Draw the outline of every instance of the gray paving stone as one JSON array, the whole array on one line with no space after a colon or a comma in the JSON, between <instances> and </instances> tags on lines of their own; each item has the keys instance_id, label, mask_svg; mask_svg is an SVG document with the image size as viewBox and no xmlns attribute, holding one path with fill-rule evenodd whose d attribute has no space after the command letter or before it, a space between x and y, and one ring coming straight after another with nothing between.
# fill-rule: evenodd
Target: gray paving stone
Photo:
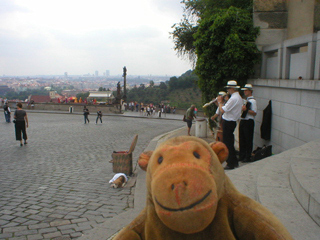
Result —
<instances>
[{"instance_id":1,"label":"gray paving stone","mask_svg":"<svg viewBox=\"0 0 320 240\"><path fill-rule=\"evenodd\" d=\"M21 225L28 225L26 226L33 225L39 223L39 221L34 220L30 220L26 222Z\"/></svg>"},{"instance_id":2,"label":"gray paving stone","mask_svg":"<svg viewBox=\"0 0 320 240\"><path fill-rule=\"evenodd\" d=\"M48 227L50 228L45 228L39 229L39 233L42 234L50 233L55 232L57 232L59 230L55 227Z\"/></svg>"},{"instance_id":3,"label":"gray paving stone","mask_svg":"<svg viewBox=\"0 0 320 240\"><path fill-rule=\"evenodd\" d=\"M75 229L79 226L76 224L70 224L68 225L58 226L57 228L60 230Z\"/></svg>"},{"instance_id":4,"label":"gray paving stone","mask_svg":"<svg viewBox=\"0 0 320 240\"><path fill-rule=\"evenodd\" d=\"M4 228L14 227L20 225L19 223L11 222L8 223L8 224L1 226L4 230Z\"/></svg>"},{"instance_id":5,"label":"gray paving stone","mask_svg":"<svg viewBox=\"0 0 320 240\"><path fill-rule=\"evenodd\" d=\"M46 223L42 223L38 224L30 225L27 227L30 229L41 229L50 227L50 224Z\"/></svg>"},{"instance_id":6,"label":"gray paving stone","mask_svg":"<svg viewBox=\"0 0 320 240\"><path fill-rule=\"evenodd\" d=\"M12 233L16 232L23 231L27 230L27 227L25 226L19 226L15 227L10 227L3 229L3 233Z\"/></svg>"},{"instance_id":7,"label":"gray paving stone","mask_svg":"<svg viewBox=\"0 0 320 240\"><path fill-rule=\"evenodd\" d=\"M14 222L23 223L27 222L29 220L27 219L22 217L18 217L14 219Z\"/></svg>"},{"instance_id":8,"label":"gray paving stone","mask_svg":"<svg viewBox=\"0 0 320 240\"><path fill-rule=\"evenodd\" d=\"M29 240L39 240L43 239L43 236L39 234L34 234L36 235L28 235L27 238Z\"/></svg>"},{"instance_id":9,"label":"gray paving stone","mask_svg":"<svg viewBox=\"0 0 320 240\"><path fill-rule=\"evenodd\" d=\"M37 233L37 230L27 230L25 231L15 232L14 235L16 237L24 236L29 235L33 235Z\"/></svg>"},{"instance_id":10,"label":"gray paving stone","mask_svg":"<svg viewBox=\"0 0 320 240\"><path fill-rule=\"evenodd\" d=\"M51 221L50 226L52 226L53 227L65 225L69 225L71 222L68 220L57 220L52 222Z\"/></svg>"},{"instance_id":11,"label":"gray paving stone","mask_svg":"<svg viewBox=\"0 0 320 240\"><path fill-rule=\"evenodd\" d=\"M43 234L43 237L46 238L47 238L51 239L60 237L63 235L59 232L55 232L51 233Z\"/></svg>"},{"instance_id":12,"label":"gray paving stone","mask_svg":"<svg viewBox=\"0 0 320 240\"><path fill-rule=\"evenodd\" d=\"M5 224L9 223L9 221L0 219L0 226L7 225Z\"/></svg>"},{"instance_id":13,"label":"gray paving stone","mask_svg":"<svg viewBox=\"0 0 320 240\"><path fill-rule=\"evenodd\" d=\"M5 231L14 227L23 227L23 229L15 232L23 232L37 229L38 233L20 236L24 239L49 239L68 235L72 238L80 237L82 233L101 223L106 219L124 212L129 208L133 206L132 189L111 189L108 182L114 175L110 161L112 151L128 150L135 134L140 135L133 155L133 167L136 167L138 157L152 139L157 136L185 125L182 121L164 121L156 119L138 119L114 116L105 116L103 125L84 125L82 116L76 115L54 114L44 114L28 112L30 126L27 130L29 139L28 145L20 147L14 138L14 128L0 121L0 132L5 137L0 138L0 152L9 157L1 159L0 180L0 234L9 234L12 239L17 237ZM52 224L55 225L56 221L69 221L70 224L53 227L48 227Z\"/></svg>"},{"instance_id":14,"label":"gray paving stone","mask_svg":"<svg viewBox=\"0 0 320 240\"><path fill-rule=\"evenodd\" d=\"M0 239L5 239L13 237L13 233L0 233Z\"/></svg>"}]
</instances>

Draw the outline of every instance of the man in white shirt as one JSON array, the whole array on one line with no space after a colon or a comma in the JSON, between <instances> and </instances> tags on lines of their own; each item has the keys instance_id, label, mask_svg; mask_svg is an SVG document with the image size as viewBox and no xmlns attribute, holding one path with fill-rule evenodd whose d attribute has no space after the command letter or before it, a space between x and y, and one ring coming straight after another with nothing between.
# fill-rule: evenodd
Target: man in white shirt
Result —
<instances>
[{"instance_id":1,"label":"man in white shirt","mask_svg":"<svg viewBox=\"0 0 320 240\"><path fill-rule=\"evenodd\" d=\"M219 105L219 109L222 114L222 117L224 121L223 128L223 143L225 143L229 151L229 155L227 161L227 165L224 169L229 170L238 167L238 160L236 156L234 145L234 131L236 127L236 121L240 118L242 109L243 101L238 91L240 87L238 86L236 80L230 80L227 84L226 88L231 97L225 105L223 105L222 97L218 95L217 101Z\"/></svg>"},{"instance_id":2,"label":"man in white shirt","mask_svg":"<svg viewBox=\"0 0 320 240\"><path fill-rule=\"evenodd\" d=\"M257 106L256 101L252 95L253 89L252 85L251 84L247 84L240 90L243 90L246 97L247 103L241 107L243 112L241 116L241 120L239 126L239 145L240 149L239 156L239 161L248 162L252 161L251 160L251 156L253 145L254 127L255 123L254 120L257 113Z\"/></svg>"}]
</instances>

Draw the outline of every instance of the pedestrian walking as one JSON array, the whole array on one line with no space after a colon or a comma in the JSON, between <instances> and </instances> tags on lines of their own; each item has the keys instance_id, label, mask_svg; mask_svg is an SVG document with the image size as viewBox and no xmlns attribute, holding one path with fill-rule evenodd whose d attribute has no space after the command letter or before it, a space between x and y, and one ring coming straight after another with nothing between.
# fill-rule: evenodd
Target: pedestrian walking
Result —
<instances>
[{"instance_id":1,"label":"pedestrian walking","mask_svg":"<svg viewBox=\"0 0 320 240\"><path fill-rule=\"evenodd\" d=\"M4 111L5 119L7 123L10 123L11 121L11 110L8 104L9 103L5 103L4 108L3 106Z\"/></svg>"},{"instance_id":2,"label":"pedestrian walking","mask_svg":"<svg viewBox=\"0 0 320 240\"><path fill-rule=\"evenodd\" d=\"M24 139L24 143L26 146L27 142L27 137L26 128L28 128L28 118L27 113L23 110L22 109L22 105L21 103L17 103L17 108L14 114L15 132L17 142L18 141L20 141L20 146L23 146L22 141L22 139Z\"/></svg>"},{"instance_id":3,"label":"pedestrian walking","mask_svg":"<svg viewBox=\"0 0 320 240\"><path fill-rule=\"evenodd\" d=\"M89 110L85 105L83 109L84 120L84 124L86 124L87 121L89 123L90 122L88 118L89 113L90 114Z\"/></svg>"},{"instance_id":4,"label":"pedestrian walking","mask_svg":"<svg viewBox=\"0 0 320 240\"><path fill-rule=\"evenodd\" d=\"M99 108L97 112L96 125L98 121L99 118L101 123L102 123L102 113Z\"/></svg>"}]
</instances>

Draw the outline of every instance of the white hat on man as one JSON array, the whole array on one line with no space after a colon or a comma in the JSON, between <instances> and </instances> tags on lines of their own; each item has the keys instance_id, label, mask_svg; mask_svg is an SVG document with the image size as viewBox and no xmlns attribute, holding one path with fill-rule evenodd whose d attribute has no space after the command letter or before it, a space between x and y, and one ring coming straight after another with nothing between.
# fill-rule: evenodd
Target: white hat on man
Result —
<instances>
[{"instance_id":1,"label":"white hat on man","mask_svg":"<svg viewBox=\"0 0 320 240\"><path fill-rule=\"evenodd\" d=\"M252 91L253 89L253 88L252 84L245 84L244 88L241 88L241 90L248 90Z\"/></svg>"},{"instance_id":2,"label":"white hat on man","mask_svg":"<svg viewBox=\"0 0 320 240\"><path fill-rule=\"evenodd\" d=\"M237 81L233 80L231 80L227 82L227 86L224 87L226 88L240 88L240 86L237 86Z\"/></svg>"},{"instance_id":3,"label":"white hat on man","mask_svg":"<svg viewBox=\"0 0 320 240\"><path fill-rule=\"evenodd\" d=\"M225 96L227 93L223 91L221 91L217 94L220 96Z\"/></svg>"}]
</instances>

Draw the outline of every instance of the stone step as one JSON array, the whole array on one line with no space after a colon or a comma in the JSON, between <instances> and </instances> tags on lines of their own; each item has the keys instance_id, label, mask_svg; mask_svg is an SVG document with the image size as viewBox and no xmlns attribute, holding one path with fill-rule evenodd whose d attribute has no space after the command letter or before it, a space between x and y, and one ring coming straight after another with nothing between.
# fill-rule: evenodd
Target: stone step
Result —
<instances>
[{"instance_id":1,"label":"stone step","mask_svg":"<svg viewBox=\"0 0 320 240\"><path fill-rule=\"evenodd\" d=\"M320 239L320 228L315 221L319 218L319 205L317 205L317 201L320 194L319 179L319 174L320 160L316 161L315 157L320 146L313 142L284 152L256 162L248 164L237 169L227 172L227 174L240 192L259 202L270 210L274 214L278 217L292 235L294 239L300 239L309 240ZM302 207L303 203L310 213ZM301 199L302 204L296 199Z\"/></svg>"},{"instance_id":2,"label":"stone step","mask_svg":"<svg viewBox=\"0 0 320 240\"><path fill-rule=\"evenodd\" d=\"M306 144L300 147L294 149L291 153L290 176L289 180L293 191L297 199L303 208L320 227L320 174L320 159L319 155L320 143L320 139Z\"/></svg>"}]
</instances>

